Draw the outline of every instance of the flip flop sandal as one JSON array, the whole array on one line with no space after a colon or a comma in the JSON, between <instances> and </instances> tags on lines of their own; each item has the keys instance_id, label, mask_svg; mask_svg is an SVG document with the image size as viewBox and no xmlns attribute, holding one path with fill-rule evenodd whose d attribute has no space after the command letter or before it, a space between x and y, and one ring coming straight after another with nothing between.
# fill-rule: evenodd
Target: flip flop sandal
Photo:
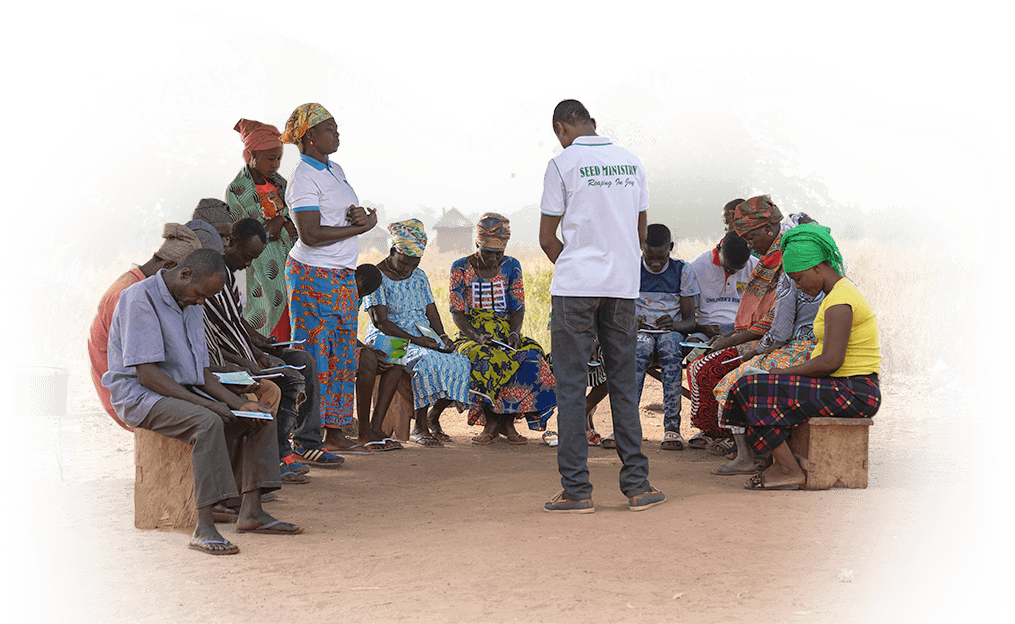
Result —
<instances>
[{"instance_id":1,"label":"flip flop sandal","mask_svg":"<svg viewBox=\"0 0 1015 624\"><path fill-rule=\"evenodd\" d=\"M497 436L492 434L487 433L483 433L476 436L471 439L472 444L479 445L489 445L493 443L497 438Z\"/></svg>"},{"instance_id":2,"label":"flip flop sandal","mask_svg":"<svg viewBox=\"0 0 1015 624\"><path fill-rule=\"evenodd\" d=\"M441 447L445 446L430 433L424 435L420 434L414 434L410 435L410 441L425 447Z\"/></svg>"},{"instance_id":3,"label":"flip flop sandal","mask_svg":"<svg viewBox=\"0 0 1015 624\"><path fill-rule=\"evenodd\" d=\"M239 547L226 540L204 540L197 542L192 540L188 546L188 548L212 555L231 555L239 553ZM209 545L218 545L229 546L224 550L207 548Z\"/></svg>"},{"instance_id":4,"label":"flip flop sandal","mask_svg":"<svg viewBox=\"0 0 1015 624\"><path fill-rule=\"evenodd\" d=\"M525 445L528 443L528 439L520 434L516 433L512 435L506 436L509 444L514 445Z\"/></svg>"},{"instance_id":5,"label":"flip flop sandal","mask_svg":"<svg viewBox=\"0 0 1015 624\"><path fill-rule=\"evenodd\" d=\"M431 432L433 436L437 439L442 442L448 442L452 441L452 438L442 430L439 430Z\"/></svg>"},{"instance_id":6,"label":"flip flop sandal","mask_svg":"<svg viewBox=\"0 0 1015 624\"><path fill-rule=\"evenodd\" d=\"M386 444L390 450L399 450L404 448L400 441L388 437L381 440Z\"/></svg>"},{"instance_id":7,"label":"flip flop sandal","mask_svg":"<svg viewBox=\"0 0 1015 624\"><path fill-rule=\"evenodd\" d=\"M386 442L382 440L383 441L372 441L368 442L363 445L364 447L369 449L373 452L381 452L385 451L394 450L394 447L388 446Z\"/></svg>"},{"instance_id":8,"label":"flip flop sandal","mask_svg":"<svg viewBox=\"0 0 1015 624\"><path fill-rule=\"evenodd\" d=\"M711 474L721 476L750 475L757 474L758 470L754 468L742 470L734 469L729 468L729 465L723 465L711 471Z\"/></svg>"},{"instance_id":9,"label":"flip flop sandal","mask_svg":"<svg viewBox=\"0 0 1015 624\"><path fill-rule=\"evenodd\" d=\"M213 508L213 519L215 523L236 523L238 518L238 512L223 505L217 504Z\"/></svg>"},{"instance_id":10,"label":"flip flop sandal","mask_svg":"<svg viewBox=\"0 0 1015 624\"><path fill-rule=\"evenodd\" d=\"M237 533L251 533L266 534L289 535L294 535L302 533L302 528L295 525L278 520L274 520L253 529L237 529Z\"/></svg>"},{"instance_id":11,"label":"flip flop sandal","mask_svg":"<svg viewBox=\"0 0 1015 624\"><path fill-rule=\"evenodd\" d=\"M800 484L785 484L770 486L766 486L764 482L764 474L756 474L745 483L744 488L750 490L800 490Z\"/></svg>"},{"instance_id":12,"label":"flip flop sandal","mask_svg":"<svg viewBox=\"0 0 1015 624\"><path fill-rule=\"evenodd\" d=\"M614 435L611 434L601 440L601 448L606 449L616 449L616 443Z\"/></svg>"},{"instance_id":13,"label":"flip flop sandal","mask_svg":"<svg viewBox=\"0 0 1015 624\"><path fill-rule=\"evenodd\" d=\"M701 433L697 433L688 440L687 447L690 449L697 450L701 450L705 449L708 443L708 438Z\"/></svg>"},{"instance_id":14,"label":"flip flop sandal","mask_svg":"<svg viewBox=\"0 0 1015 624\"><path fill-rule=\"evenodd\" d=\"M545 444L551 447L557 447L559 444L558 434L554 431L546 431L541 437Z\"/></svg>"},{"instance_id":15,"label":"flip flop sandal","mask_svg":"<svg viewBox=\"0 0 1015 624\"><path fill-rule=\"evenodd\" d=\"M686 444L680 433L673 431L665 431L661 445L662 450L679 451L684 450ZM670 446L666 446L667 443L674 443Z\"/></svg>"},{"instance_id":16,"label":"flip flop sandal","mask_svg":"<svg viewBox=\"0 0 1015 624\"><path fill-rule=\"evenodd\" d=\"M310 481L310 477L293 471L281 472L280 479L281 483L285 485L294 484L305 484Z\"/></svg>"}]
</instances>

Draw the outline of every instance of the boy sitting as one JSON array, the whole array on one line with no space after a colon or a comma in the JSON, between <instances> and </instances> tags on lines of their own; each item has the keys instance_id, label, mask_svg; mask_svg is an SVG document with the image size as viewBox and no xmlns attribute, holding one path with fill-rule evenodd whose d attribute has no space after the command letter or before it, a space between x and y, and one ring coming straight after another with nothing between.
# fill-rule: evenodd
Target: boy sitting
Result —
<instances>
[{"instance_id":1,"label":"boy sitting","mask_svg":"<svg viewBox=\"0 0 1015 624\"><path fill-rule=\"evenodd\" d=\"M642 248L642 261L639 297L636 301L636 315L639 325L636 356L636 377L639 404L647 368L657 364L661 366L664 401L664 435L661 447L666 450L684 450L685 442L680 433L682 354L680 343L696 326L694 296L688 291L690 267L688 263L670 257L673 246L670 230L663 224L650 224L647 229L647 236Z\"/></svg>"}]
</instances>

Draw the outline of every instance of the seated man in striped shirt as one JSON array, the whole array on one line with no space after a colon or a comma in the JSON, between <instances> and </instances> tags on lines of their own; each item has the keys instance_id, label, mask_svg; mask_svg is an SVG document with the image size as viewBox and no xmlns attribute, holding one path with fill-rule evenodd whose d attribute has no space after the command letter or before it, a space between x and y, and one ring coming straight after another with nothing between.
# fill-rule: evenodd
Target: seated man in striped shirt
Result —
<instances>
[{"instance_id":1,"label":"seated man in striped shirt","mask_svg":"<svg viewBox=\"0 0 1015 624\"><path fill-rule=\"evenodd\" d=\"M298 452L301 457L318 465L339 466L345 459L324 449L316 388L317 372L313 357L300 350L290 349L281 350L279 358L265 351L274 347L248 326L243 319L234 272L245 270L263 250L267 237L262 225L253 218L245 218L234 223L222 254L229 270L224 289L205 302L205 323L209 346L215 345L220 349L224 359L253 375L264 375L264 369L293 365L303 367L298 370L291 368L281 368L283 376L271 378L282 392L277 418L280 465L283 484L307 483L309 468L297 462L289 435L294 432Z\"/></svg>"}]
</instances>

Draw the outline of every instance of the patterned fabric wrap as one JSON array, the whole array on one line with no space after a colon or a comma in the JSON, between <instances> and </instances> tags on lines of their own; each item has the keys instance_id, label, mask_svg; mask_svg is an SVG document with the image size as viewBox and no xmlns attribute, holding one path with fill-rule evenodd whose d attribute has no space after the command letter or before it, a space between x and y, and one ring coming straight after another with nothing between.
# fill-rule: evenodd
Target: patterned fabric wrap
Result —
<instances>
[{"instance_id":1,"label":"patterned fabric wrap","mask_svg":"<svg viewBox=\"0 0 1015 624\"><path fill-rule=\"evenodd\" d=\"M279 138L283 143L296 144L300 141L309 129L318 124L333 117L322 105L315 103L307 103L296 108L287 120L284 131Z\"/></svg>"},{"instance_id":2,"label":"patterned fabric wrap","mask_svg":"<svg viewBox=\"0 0 1015 624\"><path fill-rule=\"evenodd\" d=\"M782 213L772 201L769 195L762 195L751 198L737 206L734 216L733 227L739 236L768 224L778 224L782 219Z\"/></svg>"},{"instance_id":3,"label":"patterned fabric wrap","mask_svg":"<svg viewBox=\"0 0 1015 624\"><path fill-rule=\"evenodd\" d=\"M285 266L288 254L295 243L284 226L280 231L280 239L267 242L260 256L252 261L246 272L247 301L244 310L244 319L261 334L274 334L276 327L286 314L289 298L289 289L286 281ZM275 210L275 216L288 216L289 212L284 203L286 180L277 174L270 179L279 189L263 197L259 194L249 168L244 166L227 188L226 197L230 212L230 217L234 221L244 218L254 218L263 224L269 218L265 213L270 209Z\"/></svg>"},{"instance_id":4,"label":"patterned fabric wrap","mask_svg":"<svg viewBox=\"0 0 1015 624\"><path fill-rule=\"evenodd\" d=\"M772 243L753 270L739 304L735 321L735 331L747 330L762 336L770 330L774 319L774 310L780 278L783 273L782 266L782 249L781 245L782 233Z\"/></svg>"},{"instance_id":5,"label":"patterned fabric wrap","mask_svg":"<svg viewBox=\"0 0 1015 624\"><path fill-rule=\"evenodd\" d=\"M244 144L242 155L245 162L250 163L252 158L252 152L277 148L283 145L280 139L280 134L276 127L252 120L240 119L233 129L239 133Z\"/></svg>"},{"instance_id":6,"label":"patterned fabric wrap","mask_svg":"<svg viewBox=\"0 0 1015 624\"><path fill-rule=\"evenodd\" d=\"M202 248L202 244L196 233L187 226L174 223L166 223L163 232L164 241L161 247L157 250L156 255L163 260L170 260L179 264L193 251Z\"/></svg>"},{"instance_id":7,"label":"patterned fabric wrap","mask_svg":"<svg viewBox=\"0 0 1015 624\"><path fill-rule=\"evenodd\" d=\"M468 358L457 353L444 353L409 343L404 366L411 374L415 409L419 409L445 398L465 406L469 403L470 364ZM434 302L429 282L424 272L417 268L408 278L396 281L382 275L382 286L363 299L363 307L368 308L382 305L386 307L388 319L413 337L422 335L417 325L430 326L426 314L426 307ZM363 343L372 347L375 339L381 332L372 324Z\"/></svg>"},{"instance_id":8,"label":"patterned fabric wrap","mask_svg":"<svg viewBox=\"0 0 1015 624\"><path fill-rule=\"evenodd\" d=\"M510 223L509 219L497 213L489 212L482 215L476 226L476 243L481 249L496 250L501 250L505 249L511 235Z\"/></svg>"},{"instance_id":9,"label":"patterned fabric wrap","mask_svg":"<svg viewBox=\"0 0 1015 624\"><path fill-rule=\"evenodd\" d=\"M213 225L221 223L231 223L229 215L229 209L227 204L219 199L211 198L205 198L200 201L192 216L196 220L200 220Z\"/></svg>"},{"instance_id":10,"label":"patterned fabric wrap","mask_svg":"<svg viewBox=\"0 0 1015 624\"><path fill-rule=\"evenodd\" d=\"M539 344L527 337L522 338L518 351L507 351L495 345L482 345L465 337L460 333L455 343L455 351L468 357L472 365L471 372L470 389L485 394L493 399L492 404L481 397L473 395L468 421L470 425L484 424L483 403L489 404L492 412L496 414L525 414L527 418L538 420L539 415L556 405L555 380ZM509 316L481 309L472 309L467 314L469 324L474 328L503 342L507 341L510 330Z\"/></svg>"},{"instance_id":11,"label":"patterned fabric wrap","mask_svg":"<svg viewBox=\"0 0 1015 624\"><path fill-rule=\"evenodd\" d=\"M306 266L289 257L284 265L290 294L290 309L293 340L307 340L303 345L296 345L314 356L318 371L321 419L325 427L334 428L352 424L358 354L356 347L357 319L357 291L353 269L334 269Z\"/></svg>"},{"instance_id":12,"label":"patterned fabric wrap","mask_svg":"<svg viewBox=\"0 0 1015 624\"><path fill-rule=\"evenodd\" d=\"M692 362L687 368L687 380L691 396L691 421L706 437L717 438L728 437L729 432L718 427L718 404L713 393L714 388L726 374L735 369L740 363L739 359L729 362L740 353L734 346L723 350L706 355Z\"/></svg>"},{"instance_id":13,"label":"patterned fabric wrap","mask_svg":"<svg viewBox=\"0 0 1015 624\"><path fill-rule=\"evenodd\" d=\"M391 223L387 227L391 237L391 246L401 253L411 257L422 257L427 243L427 236L422 222L413 218L407 220Z\"/></svg>"},{"instance_id":14,"label":"patterned fabric wrap","mask_svg":"<svg viewBox=\"0 0 1015 624\"><path fill-rule=\"evenodd\" d=\"M805 270L813 267L823 262L828 262L838 273L843 274L843 261L841 253L830 233L830 228L813 223L805 223L797 226L783 235L782 240L784 270L791 273Z\"/></svg>"},{"instance_id":15,"label":"patterned fabric wrap","mask_svg":"<svg viewBox=\"0 0 1015 624\"><path fill-rule=\"evenodd\" d=\"M881 402L878 374L849 377L812 378L793 375L758 374L745 376L736 382L727 396L724 406L724 417L730 427L745 427L748 440L757 454L766 453L778 447L788 438L793 428L814 417L870 418L876 414Z\"/></svg>"},{"instance_id":16,"label":"patterned fabric wrap","mask_svg":"<svg viewBox=\"0 0 1015 624\"><path fill-rule=\"evenodd\" d=\"M713 393L719 405L723 404L731 388L744 375L749 365L766 371L775 368L786 368L806 362L810 358L810 354L817 342L814 338L800 340L794 340L779 348L773 350L768 354L756 356L743 363L734 370L725 375L715 387ZM729 428L724 418L720 409L719 424L725 428Z\"/></svg>"}]
</instances>

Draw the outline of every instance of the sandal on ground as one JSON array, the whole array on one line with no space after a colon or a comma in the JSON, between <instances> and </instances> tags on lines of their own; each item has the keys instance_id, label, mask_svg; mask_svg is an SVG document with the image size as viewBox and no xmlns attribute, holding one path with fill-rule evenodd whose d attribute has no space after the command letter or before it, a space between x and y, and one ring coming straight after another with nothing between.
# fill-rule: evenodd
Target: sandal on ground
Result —
<instances>
[{"instance_id":1,"label":"sandal on ground","mask_svg":"<svg viewBox=\"0 0 1015 624\"><path fill-rule=\"evenodd\" d=\"M506 436L508 443L512 445L526 445L528 441L526 437L516 432Z\"/></svg>"},{"instance_id":2,"label":"sandal on ground","mask_svg":"<svg viewBox=\"0 0 1015 624\"><path fill-rule=\"evenodd\" d=\"M559 445L559 441L557 433L553 431L548 430L541 435L542 439L544 443L551 447L556 447Z\"/></svg>"},{"instance_id":3,"label":"sandal on ground","mask_svg":"<svg viewBox=\"0 0 1015 624\"><path fill-rule=\"evenodd\" d=\"M230 508L220 504L213 505L213 518L215 523L236 523L238 518L238 512Z\"/></svg>"},{"instance_id":4,"label":"sandal on ground","mask_svg":"<svg viewBox=\"0 0 1015 624\"><path fill-rule=\"evenodd\" d=\"M475 436L471 440L472 444L479 445L487 445L491 444L496 440L498 436L493 434L486 433L485 432Z\"/></svg>"},{"instance_id":5,"label":"sandal on ground","mask_svg":"<svg viewBox=\"0 0 1015 624\"><path fill-rule=\"evenodd\" d=\"M219 540L199 540L193 537L188 546L188 548L212 555L231 555L239 553L239 547L225 539ZM212 546L226 546L222 549L212 548Z\"/></svg>"},{"instance_id":6,"label":"sandal on ground","mask_svg":"<svg viewBox=\"0 0 1015 624\"><path fill-rule=\"evenodd\" d=\"M661 449L666 450L680 451L684 450L686 444L679 432L667 430L664 434L661 444Z\"/></svg>"},{"instance_id":7,"label":"sandal on ground","mask_svg":"<svg viewBox=\"0 0 1015 624\"><path fill-rule=\"evenodd\" d=\"M608 449L616 449L616 443L614 434L612 433L605 437L601 439L601 448Z\"/></svg>"},{"instance_id":8,"label":"sandal on ground","mask_svg":"<svg viewBox=\"0 0 1015 624\"><path fill-rule=\"evenodd\" d=\"M727 438L715 441L714 445L706 449L711 454L723 457L732 452L736 452L736 444L734 440Z\"/></svg>"},{"instance_id":9,"label":"sandal on ground","mask_svg":"<svg viewBox=\"0 0 1015 624\"><path fill-rule=\"evenodd\" d=\"M383 440L379 441L375 441L366 442L363 446L373 452L380 452L394 450L395 447L390 446Z\"/></svg>"},{"instance_id":10,"label":"sandal on ground","mask_svg":"<svg viewBox=\"0 0 1015 624\"><path fill-rule=\"evenodd\" d=\"M280 480L283 485L296 484L305 484L309 482L310 478L309 476L292 471L286 469L283 463L282 471L280 475Z\"/></svg>"},{"instance_id":11,"label":"sandal on ground","mask_svg":"<svg viewBox=\"0 0 1015 624\"><path fill-rule=\"evenodd\" d=\"M419 433L414 433L410 435L410 441L419 445L426 447L443 447L444 445L429 432L425 434Z\"/></svg>"},{"instance_id":12,"label":"sandal on ground","mask_svg":"<svg viewBox=\"0 0 1015 624\"><path fill-rule=\"evenodd\" d=\"M390 437L388 437L381 440L386 444L390 450L399 450L404 448L401 442Z\"/></svg>"},{"instance_id":13,"label":"sandal on ground","mask_svg":"<svg viewBox=\"0 0 1015 624\"><path fill-rule=\"evenodd\" d=\"M711 474L721 476L748 475L752 475L758 472L756 468L744 469L733 469L728 465L723 465L711 471Z\"/></svg>"},{"instance_id":14,"label":"sandal on ground","mask_svg":"<svg viewBox=\"0 0 1015 624\"><path fill-rule=\"evenodd\" d=\"M431 432L434 437L438 440L442 442L449 442L453 439L441 429L436 430L432 430Z\"/></svg>"},{"instance_id":15,"label":"sandal on ground","mask_svg":"<svg viewBox=\"0 0 1015 624\"><path fill-rule=\"evenodd\" d=\"M597 432L593 429L589 429L586 433L589 446L600 446L602 442L602 436Z\"/></svg>"},{"instance_id":16,"label":"sandal on ground","mask_svg":"<svg viewBox=\"0 0 1015 624\"><path fill-rule=\"evenodd\" d=\"M695 450L701 450L705 449L708 443L708 438L699 432L692 436L687 443L687 448Z\"/></svg>"},{"instance_id":17,"label":"sandal on ground","mask_svg":"<svg viewBox=\"0 0 1015 624\"><path fill-rule=\"evenodd\" d=\"M283 535L294 535L302 533L302 528L295 525L278 520L273 520L255 528L249 529L237 529L238 533L278 534Z\"/></svg>"},{"instance_id":18,"label":"sandal on ground","mask_svg":"<svg viewBox=\"0 0 1015 624\"><path fill-rule=\"evenodd\" d=\"M765 485L764 474L756 474L747 481L744 486L745 489L754 490L799 490L802 485L793 483L773 485Z\"/></svg>"}]
</instances>

